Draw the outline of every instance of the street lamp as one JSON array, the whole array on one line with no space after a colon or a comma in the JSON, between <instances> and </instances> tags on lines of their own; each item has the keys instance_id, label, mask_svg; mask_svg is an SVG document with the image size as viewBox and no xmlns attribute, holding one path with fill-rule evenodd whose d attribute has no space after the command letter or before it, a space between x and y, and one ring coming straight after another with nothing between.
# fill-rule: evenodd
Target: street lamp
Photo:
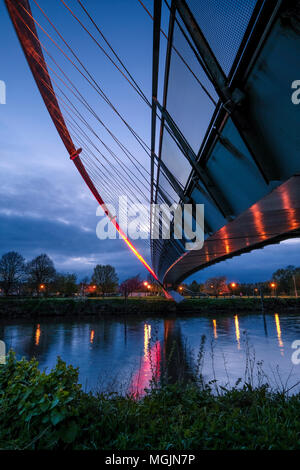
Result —
<instances>
[{"instance_id":1,"label":"street lamp","mask_svg":"<svg viewBox=\"0 0 300 470\"><path fill-rule=\"evenodd\" d=\"M46 288L45 283L44 285L43 283L39 285L39 292L43 293L47 292L45 290Z\"/></svg>"},{"instance_id":2,"label":"street lamp","mask_svg":"<svg viewBox=\"0 0 300 470\"><path fill-rule=\"evenodd\" d=\"M276 283L275 282L271 282L270 286L273 290L273 294L275 297L276 287Z\"/></svg>"},{"instance_id":3,"label":"street lamp","mask_svg":"<svg viewBox=\"0 0 300 470\"><path fill-rule=\"evenodd\" d=\"M231 282L230 285L233 295L235 292L235 288L237 287L237 283L235 282Z\"/></svg>"}]
</instances>

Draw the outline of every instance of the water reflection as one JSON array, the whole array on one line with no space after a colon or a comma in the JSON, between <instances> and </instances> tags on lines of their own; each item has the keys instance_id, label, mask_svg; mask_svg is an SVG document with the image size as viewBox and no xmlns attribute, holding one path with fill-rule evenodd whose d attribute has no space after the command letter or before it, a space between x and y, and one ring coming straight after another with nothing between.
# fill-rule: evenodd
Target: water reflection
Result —
<instances>
[{"instance_id":1,"label":"water reflection","mask_svg":"<svg viewBox=\"0 0 300 470\"><path fill-rule=\"evenodd\" d=\"M41 333L40 324L38 324L36 329L35 338L35 345L37 346L39 345Z\"/></svg>"},{"instance_id":2,"label":"water reflection","mask_svg":"<svg viewBox=\"0 0 300 470\"><path fill-rule=\"evenodd\" d=\"M150 342L151 336L151 325L149 325L145 323L144 328L144 357L147 358L149 351Z\"/></svg>"},{"instance_id":3,"label":"water reflection","mask_svg":"<svg viewBox=\"0 0 300 470\"><path fill-rule=\"evenodd\" d=\"M129 388L134 393L139 393L149 386L149 382L153 377L155 381L173 382L184 379L193 379L202 335L207 336L207 343L214 342L214 368L217 379L221 382L227 380L224 365L225 356L232 383L244 374L246 348L244 342L246 337L255 350L257 360L263 360L266 365L274 368L278 364L284 379L292 369L291 356L288 352L289 345L300 338L300 314L265 314L263 323L260 313L245 315L221 315L194 317L180 317L167 319L134 317L123 319L91 319L83 321L42 320L39 324L18 321L0 322L0 333L8 348L13 347L19 356L36 357L40 364L40 368L48 370L56 363L57 356L80 369L80 382L90 389L102 387L114 378L121 380L131 378ZM206 354L203 372L206 379L212 379L212 365L209 361L210 354ZM293 377L299 378L300 367L294 367ZM268 325L268 336L264 333Z\"/></svg>"},{"instance_id":4,"label":"water reflection","mask_svg":"<svg viewBox=\"0 0 300 470\"><path fill-rule=\"evenodd\" d=\"M284 348L283 350L284 345L282 341L281 332L281 330L279 316L276 312L275 316L275 320L277 333L279 347L281 351L281 354L284 355Z\"/></svg>"},{"instance_id":5,"label":"water reflection","mask_svg":"<svg viewBox=\"0 0 300 470\"><path fill-rule=\"evenodd\" d=\"M90 343L93 344L94 339L95 335L95 331L93 330L91 330L90 337Z\"/></svg>"},{"instance_id":6,"label":"water reflection","mask_svg":"<svg viewBox=\"0 0 300 470\"><path fill-rule=\"evenodd\" d=\"M217 331L217 324L215 319L213 319L213 323L214 337L216 339L218 338Z\"/></svg>"},{"instance_id":7,"label":"water reflection","mask_svg":"<svg viewBox=\"0 0 300 470\"><path fill-rule=\"evenodd\" d=\"M240 348L240 333L239 324L239 320L237 315L236 314L234 318L235 324L235 329L236 339L238 347L239 350Z\"/></svg>"}]
</instances>

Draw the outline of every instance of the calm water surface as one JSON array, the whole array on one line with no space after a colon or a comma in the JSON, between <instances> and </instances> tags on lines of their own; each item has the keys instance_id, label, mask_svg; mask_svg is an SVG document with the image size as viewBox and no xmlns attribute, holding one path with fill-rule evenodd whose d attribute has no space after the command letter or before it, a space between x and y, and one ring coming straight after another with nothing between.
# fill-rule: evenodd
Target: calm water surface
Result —
<instances>
[{"instance_id":1,"label":"calm water surface","mask_svg":"<svg viewBox=\"0 0 300 470\"><path fill-rule=\"evenodd\" d=\"M291 347L292 342L300 338L300 314L256 314L237 315L229 314L171 318L166 319L155 317L134 317L106 319L69 320L8 321L0 323L0 339L5 341L7 349L12 348L16 351L18 356L37 357L41 369L50 370L55 364L58 355L66 362L80 368L79 379L85 390L113 388L122 383L132 391L141 391L147 386L152 375L159 377L163 374L171 380L175 380L184 372L192 375L195 370L202 334L206 338L203 372L207 381L215 377L221 385L229 382L232 386L239 377L244 378L247 353L250 349L251 356L256 362L263 361L263 368L273 385L280 381L277 375L278 369L283 382L289 377L290 386L300 380L300 365L293 365L291 358L294 351Z\"/></svg>"}]
</instances>

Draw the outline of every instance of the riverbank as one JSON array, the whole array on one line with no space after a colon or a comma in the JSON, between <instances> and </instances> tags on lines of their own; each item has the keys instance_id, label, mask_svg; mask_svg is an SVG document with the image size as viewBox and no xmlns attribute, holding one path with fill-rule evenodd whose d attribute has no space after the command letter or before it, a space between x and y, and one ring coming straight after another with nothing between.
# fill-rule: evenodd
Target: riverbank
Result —
<instances>
[{"instance_id":1,"label":"riverbank","mask_svg":"<svg viewBox=\"0 0 300 470\"><path fill-rule=\"evenodd\" d=\"M37 450L41 449L58 450L88 449L95 450L189 450L252 449L259 450L282 449L299 449L300 422L298 418L300 410L300 395L289 396L284 392L271 392L266 385L254 389L250 384L225 390L220 390L220 394L214 394L208 385L200 387L194 383L179 383L160 387L154 386L142 399L132 396L122 396L116 393L108 395L101 394L97 396L85 393L78 383L78 371L59 359L57 365L47 374L40 371L36 361L16 360L14 354L10 353L6 365L0 366L0 448L8 450Z\"/></svg>"},{"instance_id":2,"label":"riverbank","mask_svg":"<svg viewBox=\"0 0 300 470\"><path fill-rule=\"evenodd\" d=\"M133 314L145 314L159 315L178 314L182 315L187 314L204 314L208 313L219 314L232 312L233 314L244 312L248 313L261 311L261 302L260 298L213 298L187 299L179 304L160 298L130 298L126 301L121 298L87 298L83 299L67 298L27 298L23 299L13 298L0 298L0 318L14 318L61 317L74 316L83 317L88 315L99 316ZM300 312L300 299L292 298L264 298L264 312Z\"/></svg>"}]
</instances>

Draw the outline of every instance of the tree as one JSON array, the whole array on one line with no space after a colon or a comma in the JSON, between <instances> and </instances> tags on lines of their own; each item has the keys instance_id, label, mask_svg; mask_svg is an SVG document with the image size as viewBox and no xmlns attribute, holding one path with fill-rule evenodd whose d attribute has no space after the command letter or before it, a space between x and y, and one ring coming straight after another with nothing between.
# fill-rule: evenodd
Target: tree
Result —
<instances>
[{"instance_id":1,"label":"tree","mask_svg":"<svg viewBox=\"0 0 300 470\"><path fill-rule=\"evenodd\" d=\"M139 275L136 276L131 278L130 278L122 282L119 289L120 289L126 300L131 293L136 291L140 289L141 287L141 283Z\"/></svg>"},{"instance_id":2,"label":"tree","mask_svg":"<svg viewBox=\"0 0 300 470\"><path fill-rule=\"evenodd\" d=\"M195 279L190 285L188 285L189 292L190 291L195 294L199 293L200 291L200 286Z\"/></svg>"},{"instance_id":3,"label":"tree","mask_svg":"<svg viewBox=\"0 0 300 470\"><path fill-rule=\"evenodd\" d=\"M97 265L94 269L92 278L92 282L97 286L103 297L107 293L112 292L115 290L118 284L118 278L116 273L115 268L110 265Z\"/></svg>"},{"instance_id":4,"label":"tree","mask_svg":"<svg viewBox=\"0 0 300 470\"><path fill-rule=\"evenodd\" d=\"M55 291L66 296L70 296L77 292L78 288L76 282L78 277L74 274L63 274L57 273L54 280L53 285L53 289L54 287Z\"/></svg>"},{"instance_id":5,"label":"tree","mask_svg":"<svg viewBox=\"0 0 300 470\"><path fill-rule=\"evenodd\" d=\"M290 265L285 268L279 269L273 273L272 278L272 282L273 280L277 284L277 288L278 292L282 292L288 294L295 292L295 284L297 285L300 275L300 267L296 268L295 266Z\"/></svg>"},{"instance_id":6,"label":"tree","mask_svg":"<svg viewBox=\"0 0 300 470\"><path fill-rule=\"evenodd\" d=\"M0 277L1 285L3 289L6 296L10 294L13 289L24 279L25 271L25 259L18 253L13 251L5 254L1 257L0 262Z\"/></svg>"},{"instance_id":7,"label":"tree","mask_svg":"<svg viewBox=\"0 0 300 470\"><path fill-rule=\"evenodd\" d=\"M226 284L226 277L224 276L219 276L221 277L217 277L209 278L205 283L205 291L210 294L216 296L217 298L219 294L228 292L228 288Z\"/></svg>"},{"instance_id":8,"label":"tree","mask_svg":"<svg viewBox=\"0 0 300 470\"><path fill-rule=\"evenodd\" d=\"M80 282L79 286L80 288L80 295L85 295L86 291L87 288L90 282L90 280L88 276L85 276Z\"/></svg>"},{"instance_id":9,"label":"tree","mask_svg":"<svg viewBox=\"0 0 300 470\"><path fill-rule=\"evenodd\" d=\"M31 261L27 263L26 269L28 276L28 284L38 293L42 291L46 292L48 284L55 280L56 272L53 262L46 254L42 254L35 258Z\"/></svg>"}]
</instances>

